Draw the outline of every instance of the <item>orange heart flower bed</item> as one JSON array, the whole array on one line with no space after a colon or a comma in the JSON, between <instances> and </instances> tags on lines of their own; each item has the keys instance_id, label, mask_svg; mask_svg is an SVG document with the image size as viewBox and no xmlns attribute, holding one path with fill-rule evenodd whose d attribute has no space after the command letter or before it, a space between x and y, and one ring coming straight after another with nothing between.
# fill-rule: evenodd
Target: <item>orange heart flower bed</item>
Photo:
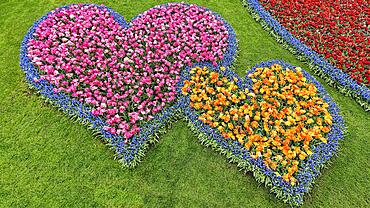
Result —
<instances>
[{"instance_id":1,"label":"orange heart flower bed","mask_svg":"<svg viewBox=\"0 0 370 208\"><path fill-rule=\"evenodd\" d=\"M251 152L251 157L255 159L261 156L265 165L274 170L277 175L282 175L283 179L294 185L296 181L294 175L298 170L299 163L313 153L310 146L321 142L327 143L326 136L332 124L332 118L328 110L328 103L318 96L317 89L313 83L308 83L300 69L282 71L282 66L276 64L268 68L257 68L255 72L249 75L253 82L253 91L239 89L234 81L230 81L225 77L221 77L219 73L209 71L207 67L196 67L191 70L191 80L186 80L182 91L184 95L190 94L190 106L198 111L200 120L219 131L224 138L236 140Z\"/></svg>"},{"instance_id":2,"label":"orange heart flower bed","mask_svg":"<svg viewBox=\"0 0 370 208\"><path fill-rule=\"evenodd\" d=\"M343 136L343 120L338 114L337 108L321 85L305 71L298 67L294 67L279 61L272 61L266 63L262 63L251 70L244 81L231 71L224 67L215 68L204 65L199 65L184 73L182 83L179 90L186 100L185 105L190 106L184 111L194 132L198 132L198 136L203 143L220 151L224 154L233 162L237 162L239 167L252 172L258 181L266 183L278 197L293 205L301 205L303 198L303 194L311 188L314 178L319 175L319 171L323 164L335 154L338 142Z\"/></svg>"}]
</instances>

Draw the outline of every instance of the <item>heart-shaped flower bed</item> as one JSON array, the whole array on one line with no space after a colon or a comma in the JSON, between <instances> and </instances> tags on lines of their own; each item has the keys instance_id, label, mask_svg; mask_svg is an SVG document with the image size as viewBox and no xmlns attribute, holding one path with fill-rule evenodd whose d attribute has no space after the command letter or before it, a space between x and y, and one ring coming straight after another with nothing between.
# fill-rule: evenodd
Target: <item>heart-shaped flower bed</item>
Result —
<instances>
[{"instance_id":1,"label":"heart-shaped flower bed","mask_svg":"<svg viewBox=\"0 0 370 208\"><path fill-rule=\"evenodd\" d=\"M280 61L270 61L255 66L248 74L244 82L235 73L224 67L214 67L209 64L200 64L190 70L184 70L178 92L184 95L182 108L191 128L205 145L210 146L224 154L241 168L252 171L257 180L271 187L271 191L291 205L301 205L304 193L308 192L324 163L334 155L337 149L338 141L342 139L344 126L342 117L338 114L339 110L320 83L303 70Z\"/></svg>"},{"instance_id":2,"label":"heart-shaped flower bed","mask_svg":"<svg viewBox=\"0 0 370 208\"><path fill-rule=\"evenodd\" d=\"M346 73L359 83L363 83L370 89L370 64L368 48L370 41L370 29L368 26L370 23L370 17L369 4L362 0L356 1L349 1L329 0L325 1L315 0L307 0L303 2L298 0L291 0L287 1L277 0L260 0L259 2L288 30L301 41L318 53L323 55L332 64Z\"/></svg>"},{"instance_id":3,"label":"heart-shaped flower bed","mask_svg":"<svg viewBox=\"0 0 370 208\"><path fill-rule=\"evenodd\" d=\"M220 16L202 7L186 4L172 3L155 7L134 18L128 25L123 17L106 7L94 5L71 5L54 10L38 20L25 37L21 48L21 66L26 74L27 81L52 103L69 115L88 125L110 145L114 148L118 158L125 166L134 166L141 160L150 143L157 141L158 135L179 117L187 120L202 142L216 148L242 167L253 171L258 181L263 182L272 187L273 192L290 204L301 205L303 195L310 189L314 178L318 176L320 167L336 153L338 141L343 135L343 123L336 106L320 84L306 72L279 61L274 61L260 64L250 72L244 83L239 77L227 68L232 64L236 50L236 40L234 30Z\"/></svg>"},{"instance_id":4,"label":"heart-shaped flower bed","mask_svg":"<svg viewBox=\"0 0 370 208\"><path fill-rule=\"evenodd\" d=\"M196 62L209 61L215 64L224 59L229 41L228 29L223 20L209 11L201 7L181 4L170 4L151 9L136 18L127 26L122 22L117 21L107 8L90 5L75 5L55 10L37 25L32 38L28 43L28 56L40 73L40 78L33 81L37 82L44 80L54 85L54 92L63 92L69 94L80 102L92 108L93 115L101 117L108 125L104 128L113 134L121 135L127 140L140 131L140 126L165 107L173 104L176 94L176 85L178 81L181 68Z\"/></svg>"}]
</instances>

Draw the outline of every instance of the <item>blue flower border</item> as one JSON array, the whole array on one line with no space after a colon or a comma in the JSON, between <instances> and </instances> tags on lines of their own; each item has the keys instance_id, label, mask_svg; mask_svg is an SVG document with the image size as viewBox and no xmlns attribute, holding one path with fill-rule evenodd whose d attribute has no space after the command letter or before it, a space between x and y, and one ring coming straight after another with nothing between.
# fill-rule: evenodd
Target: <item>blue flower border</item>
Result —
<instances>
[{"instance_id":1,"label":"blue flower border","mask_svg":"<svg viewBox=\"0 0 370 208\"><path fill-rule=\"evenodd\" d=\"M282 176L276 176L272 170L266 167L261 158L254 159L249 156L249 151L244 148L238 141L230 140L226 140L219 134L218 130L212 128L198 119L199 115L195 110L190 107L190 97L186 96L182 98L181 108L190 127L196 134L202 143L213 148L226 155L231 162L238 163L238 166L253 173L258 182L264 183L271 188L271 192L274 193L285 202L293 206L301 206L304 194L310 191L314 183L314 179L318 177L321 169L328 160L336 154L338 147L338 142L343 139L345 126L342 116L340 116L338 107L321 84L307 72L303 70L302 71L308 82L315 84L318 90L319 95L329 104L329 111L333 118L333 122L331 130L328 134L328 144L321 143L312 149L313 153L309 158L302 163L297 175L297 183L293 186L282 180ZM210 63L201 63L194 66L202 67L206 66L209 70L217 72L231 80L237 78L236 85L241 89L249 88L252 81L247 75L243 83L242 79L227 67L224 72L217 67L213 67ZM251 69L248 74L253 73L257 68L264 67L269 67L274 64L278 64L282 66L284 70L288 68L295 71L296 67L279 60L273 60L258 64ZM181 93L181 89L185 80L190 80L190 69L183 71L181 80L178 86L178 93Z\"/></svg>"},{"instance_id":2,"label":"blue flower border","mask_svg":"<svg viewBox=\"0 0 370 208\"><path fill-rule=\"evenodd\" d=\"M330 64L326 59L296 38L272 16L265 9L258 0L241 0L243 5L247 8L256 21L260 23L266 31L267 30L280 43L291 51L299 60L307 62L310 67L315 73L326 81L330 85L337 88L343 94L347 96L352 96L366 111L370 111L370 89L364 85L360 85L346 73Z\"/></svg>"},{"instance_id":3,"label":"blue flower border","mask_svg":"<svg viewBox=\"0 0 370 208\"><path fill-rule=\"evenodd\" d=\"M67 94L60 92L56 94L53 90L53 85L44 80L36 82L33 80L41 78L38 72L27 55L28 42L33 38L33 34L40 23L56 10L66 9L75 4L72 4L61 7L49 12L35 22L24 37L21 44L20 57L20 66L25 73L28 84L38 92L48 101L72 118L76 119L81 123L86 125L109 146L115 150L115 158L119 160L124 166L133 167L137 165L145 154L149 145L158 141L159 134L164 133L174 120L178 118L180 99L171 106L165 108L150 121L141 127L141 131L132 138L129 143L125 143L123 137L115 135L105 130L103 126L108 126L101 118L96 116L91 113L91 109L74 98L70 98ZM223 22L228 32L228 47L222 61L218 62L219 65L232 66L237 52L237 41L235 32L229 23L218 14L204 7L199 7L211 12L219 20ZM108 7L94 4L79 4L83 6L95 6L100 9L107 9L119 24L124 28L130 27L130 24L125 21L124 17ZM169 3L156 6L152 8L165 7L178 3ZM189 6L191 4L186 4L182 3L181 5ZM133 20L140 17L138 14Z\"/></svg>"},{"instance_id":4,"label":"blue flower border","mask_svg":"<svg viewBox=\"0 0 370 208\"><path fill-rule=\"evenodd\" d=\"M227 155L231 162L236 162L240 167L253 172L257 180L271 187L271 190L279 197L290 204L301 205L303 198L303 194L309 191L323 164L333 156L337 149L338 142L343 136L344 124L338 108L320 84L306 72L303 71L308 80L310 80L317 86L325 101L330 104L330 112L334 119L333 128L329 134L328 145L319 145L314 151L314 153L304 165L305 168L300 171L297 178L300 182L294 187L274 175L272 171L265 167L261 160L252 160L247 152L239 143L224 139L212 129L199 121L196 113L192 111L189 106L189 99L178 93L177 97L177 101L173 106L167 107L159 114L141 128L141 131L133 137L129 143L125 143L123 138L102 129L107 124L99 118L93 115L90 108L85 106L77 100L63 93L54 93L53 89L53 85L44 80L36 83L33 78L39 79L39 74L27 56L27 42L34 37L32 35L38 26L51 12L50 12L35 22L24 38L21 46L20 61L21 68L26 74L26 81L50 102L71 117L76 119L89 127L110 146L114 149L118 160L125 166L129 167L133 167L137 165L145 154L150 144L157 142L160 134L164 133L169 126L175 121L180 118L185 119L199 138L201 142L207 146L212 146L222 153ZM229 45L223 61L218 64L227 68L225 71L221 71L210 63L196 63L191 67L200 66L207 66L209 69L217 71L230 79L237 78L237 85L241 88L245 88L250 87L251 80L247 77L244 81L235 73L228 68L232 66L237 50L237 42L235 33L232 27L216 13L212 13L225 23L229 33ZM123 27L129 27L129 25L122 16L110 8L103 6L93 5L103 9L108 9L118 23ZM258 67L269 66L274 63L280 64L284 67L293 67L281 61L269 61L255 66L250 73ZM182 73L182 77L178 86L180 87L183 80L188 78L189 66ZM68 8L70 5L58 8L59 9ZM132 20L141 16L139 15Z\"/></svg>"}]
</instances>

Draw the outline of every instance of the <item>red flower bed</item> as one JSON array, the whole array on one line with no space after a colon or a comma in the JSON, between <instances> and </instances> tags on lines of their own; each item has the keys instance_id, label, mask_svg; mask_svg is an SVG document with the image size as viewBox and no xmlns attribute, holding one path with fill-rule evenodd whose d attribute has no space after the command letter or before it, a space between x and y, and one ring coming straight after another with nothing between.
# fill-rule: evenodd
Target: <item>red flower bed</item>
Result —
<instances>
[{"instance_id":1,"label":"red flower bed","mask_svg":"<svg viewBox=\"0 0 370 208\"><path fill-rule=\"evenodd\" d=\"M370 4L365 0L328 0L324 1L318 0L260 0L260 3L290 32L308 46L329 60L333 65L347 73L359 83L363 83L370 88L370 27Z\"/></svg>"}]
</instances>

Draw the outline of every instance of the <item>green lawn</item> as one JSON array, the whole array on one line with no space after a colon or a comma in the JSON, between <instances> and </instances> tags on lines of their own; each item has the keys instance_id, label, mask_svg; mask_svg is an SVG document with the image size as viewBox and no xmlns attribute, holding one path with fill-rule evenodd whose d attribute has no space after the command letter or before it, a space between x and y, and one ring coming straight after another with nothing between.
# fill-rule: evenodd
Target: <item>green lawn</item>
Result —
<instances>
[{"instance_id":1,"label":"green lawn","mask_svg":"<svg viewBox=\"0 0 370 208\"><path fill-rule=\"evenodd\" d=\"M151 148L144 160L137 168L130 170L121 167L118 161L113 160L113 152L95 138L87 128L70 120L28 88L19 65L19 52L21 40L34 21L50 10L68 3L76 3L75 1L17 0L1 0L0 7L0 196L0 207L101 207L105 206L140 207L286 207L269 190L256 182L251 174L238 171L236 165L228 163L224 157L200 144L183 122L177 123L167 134L163 135L160 142ZM348 128L348 134L340 145L341 149L338 158L334 158L330 167L323 171L310 195L305 196L304 207L369 207L370 175L369 149L370 131L370 114L365 112L357 103L322 82L330 94L339 105ZM239 0L202 0L189 2L205 6L222 15L235 28L239 42L239 56L235 67L240 76L250 67L259 62L271 59L281 59L307 69L307 65L303 64L271 38L252 18L242 6ZM129 19L151 7L167 1L132 0L94 1L109 6Z\"/></svg>"}]
</instances>

